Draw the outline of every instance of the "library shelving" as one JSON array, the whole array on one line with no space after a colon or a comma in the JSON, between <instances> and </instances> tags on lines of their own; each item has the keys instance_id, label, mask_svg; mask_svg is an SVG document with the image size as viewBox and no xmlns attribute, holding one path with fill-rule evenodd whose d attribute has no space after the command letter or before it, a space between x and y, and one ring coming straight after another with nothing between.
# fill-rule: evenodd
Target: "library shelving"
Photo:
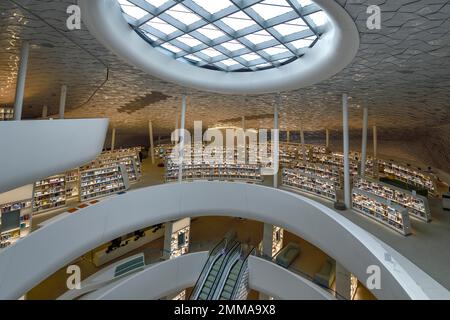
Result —
<instances>
[{"instance_id":1,"label":"library shelving","mask_svg":"<svg viewBox=\"0 0 450 320\"><path fill-rule=\"evenodd\" d=\"M65 175L66 183L66 197L67 199L74 198L79 196L79 168L68 171Z\"/></svg>"},{"instance_id":2,"label":"library shelving","mask_svg":"<svg viewBox=\"0 0 450 320\"><path fill-rule=\"evenodd\" d=\"M261 173L261 167L258 165L252 165L229 163L213 163L213 164L202 162L198 164L192 163L187 163L183 164L183 180L193 181L194 180L211 180L244 181L257 183L261 183L263 180ZM166 169L165 178L166 182L178 181L179 165L174 162L169 160L170 161L166 161Z\"/></svg>"},{"instance_id":3,"label":"library shelving","mask_svg":"<svg viewBox=\"0 0 450 320\"><path fill-rule=\"evenodd\" d=\"M0 250L14 243L18 240L28 235L31 229L32 213L32 199L27 199L25 200L17 201L9 203L0 204Z\"/></svg>"},{"instance_id":4,"label":"library shelving","mask_svg":"<svg viewBox=\"0 0 450 320\"><path fill-rule=\"evenodd\" d=\"M326 200L336 201L337 197L336 192L336 183L331 180L317 176L303 172L297 169L290 169L284 168L282 171L282 185L325 198Z\"/></svg>"},{"instance_id":5,"label":"library shelving","mask_svg":"<svg viewBox=\"0 0 450 320\"><path fill-rule=\"evenodd\" d=\"M66 206L66 179L65 174L58 175L52 176L34 183L33 194L33 213L39 213L50 210Z\"/></svg>"},{"instance_id":6,"label":"library shelving","mask_svg":"<svg viewBox=\"0 0 450 320\"><path fill-rule=\"evenodd\" d=\"M409 216L407 209L390 201L376 195L360 189L353 188L352 193L352 206L355 211L360 213L377 221L404 235L408 235L411 234L411 230Z\"/></svg>"},{"instance_id":7,"label":"library shelving","mask_svg":"<svg viewBox=\"0 0 450 320\"><path fill-rule=\"evenodd\" d=\"M12 108L8 108L0 107L0 121L14 120L14 109Z\"/></svg>"},{"instance_id":8,"label":"library shelving","mask_svg":"<svg viewBox=\"0 0 450 320\"><path fill-rule=\"evenodd\" d=\"M308 163L304 164L302 163L298 163L290 169L295 169L300 172L308 174L333 181L339 188L342 184L343 177L342 172L338 167L334 166L317 164L313 163Z\"/></svg>"},{"instance_id":9,"label":"library shelving","mask_svg":"<svg viewBox=\"0 0 450 320\"><path fill-rule=\"evenodd\" d=\"M273 257L283 248L284 236L284 229L280 227L276 226L273 226L272 231L272 257Z\"/></svg>"},{"instance_id":10,"label":"library shelving","mask_svg":"<svg viewBox=\"0 0 450 320\"><path fill-rule=\"evenodd\" d=\"M381 182L366 178L355 178L353 186L358 189L366 191L391 201L391 202L401 206L407 209L410 216L425 222L431 221L431 216L429 204L427 198L416 194L415 192L411 192Z\"/></svg>"},{"instance_id":11,"label":"library shelving","mask_svg":"<svg viewBox=\"0 0 450 320\"><path fill-rule=\"evenodd\" d=\"M141 166L140 158L139 154L142 149L141 147L134 147L136 148L119 149L111 151L106 151L101 154L94 162L98 162L98 166L108 166L116 164L124 164L128 173L129 182L132 183L137 182L140 178L142 173Z\"/></svg>"},{"instance_id":12,"label":"library shelving","mask_svg":"<svg viewBox=\"0 0 450 320\"><path fill-rule=\"evenodd\" d=\"M101 197L103 197L118 193L127 190L129 187L129 183L127 173L124 165L113 165L115 166L97 168L85 170L80 172L80 201L84 201Z\"/></svg>"},{"instance_id":13,"label":"library shelving","mask_svg":"<svg viewBox=\"0 0 450 320\"><path fill-rule=\"evenodd\" d=\"M395 163L391 161L390 162L382 160L379 160L379 164L384 174L394 176L398 180L403 182L409 185L415 186L419 188L428 190L431 194L435 194L436 187L434 178L430 175L420 172L412 168Z\"/></svg>"}]
</instances>

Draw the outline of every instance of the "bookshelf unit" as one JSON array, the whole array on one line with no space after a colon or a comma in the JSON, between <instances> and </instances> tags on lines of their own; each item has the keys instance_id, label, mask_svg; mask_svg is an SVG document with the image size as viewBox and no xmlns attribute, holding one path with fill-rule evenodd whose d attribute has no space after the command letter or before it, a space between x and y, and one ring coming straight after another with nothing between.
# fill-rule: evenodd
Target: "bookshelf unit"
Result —
<instances>
[{"instance_id":1,"label":"bookshelf unit","mask_svg":"<svg viewBox=\"0 0 450 320\"><path fill-rule=\"evenodd\" d=\"M79 175L80 177L79 168L66 172L65 176L66 182L66 197L67 199L74 198L79 196Z\"/></svg>"},{"instance_id":2,"label":"bookshelf unit","mask_svg":"<svg viewBox=\"0 0 450 320\"><path fill-rule=\"evenodd\" d=\"M81 202L114 194L127 190L129 187L128 177L124 165L115 165L115 166L96 168L83 171L80 174L80 184L79 188L80 192L80 200Z\"/></svg>"},{"instance_id":3,"label":"bookshelf unit","mask_svg":"<svg viewBox=\"0 0 450 320\"><path fill-rule=\"evenodd\" d=\"M315 195L332 201L336 201L337 197L336 192L336 182L328 179L306 173L301 171L297 169L288 169L284 168L282 171L282 185L292 188Z\"/></svg>"},{"instance_id":4,"label":"bookshelf unit","mask_svg":"<svg viewBox=\"0 0 450 320\"><path fill-rule=\"evenodd\" d=\"M33 190L33 212L35 214L62 207L66 206L66 178L65 174L60 174L35 182Z\"/></svg>"},{"instance_id":5,"label":"bookshelf unit","mask_svg":"<svg viewBox=\"0 0 450 320\"><path fill-rule=\"evenodd\" d=\"M128 174L129 182L132 183L137 182L140 178L142 174L139 152L141 151L141 147L135 147L137 148L120 149L112 151L107 151L102 153L94 162L97 162L99 167L104 166L109 166L117 164L121 164L125 165Z\"/></svg>"},{"instance_id":6,"label":"bookshelf unit","mask_svg":"<svg viewBox=\"0 0 450 320\"><path fill-rule=\"evenodd\" d=\"M13 120L14 118L14 109L12 108L8 108L0 107L0 121L4 121Z\"/></svg>"},{"instance_id":7,"label":"bookshelf unit","mask_svg":"<svg viewBox=\"0 0 450 320\"><path fill-rule=\"evenodd\" d=\"M27 199L25 200L12 202L10 203L0 204L0 251L10 245L29 234L31 229L32 213L32 199ZM8 215L14 215L13 219L8 219ZM2 225L4 221L6 225Z\"/></svg>"},{"instance_id":8,"label":"bookshelf unit","mask_svg":"<svg viewBox=\"0 0 450 320\"><path fill-rule=\"evenodd\" d=\"M170 245L170 259L178 257L189 252L190 236L190 218L187 218L173 222L173 226Z\"/></svg>"},{"instance_id":9,"label":"bookshelf unit","mask_svg":"<svg viewBox=\"0 0 450 320\"><path fill-rule=\"evenodd\" d=\"M431 216L429 204L427 198L399 188L377 181L365 178L355 178L354 183L354 187L376 195L392 202L407 209L410 216L419 220L426 222L431 221Z\"/></svg>"},{"instance_id":10,"label":"bookshelf unit","mask_svg":"<svg viewBox=\"0 0 450 320\"><path fill-rule=\"evenodd\" d=\"M353 188L352 195L352 206L354 210L381 223L402 234L407 235L411 234L411 230L409 217L407 209L381 197L365 191Z\"/></svg>"}]
</instances>

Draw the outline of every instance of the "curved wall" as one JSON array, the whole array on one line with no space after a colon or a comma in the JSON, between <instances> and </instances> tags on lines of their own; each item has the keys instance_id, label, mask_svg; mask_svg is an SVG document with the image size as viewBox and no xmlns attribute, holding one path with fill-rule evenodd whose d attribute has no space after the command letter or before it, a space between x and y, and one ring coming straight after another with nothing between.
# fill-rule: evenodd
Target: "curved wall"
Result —
<instances>
[{"instance_id":1,"label":"curved wall","mask_svg":"<svg viewBox=\"0 0 450 320\"><path fill-rule=\"evenodd\" d=\"M367 277L366 270L369 265L379 265L381 272L381 289L372 291L378 299L413 299L446 298L450 293L415 266L405 271L401 262L392 258L392 250L383 246L382 242L334 211L305 197L284 191L258 185L230 182L193 182L168 184L146 188L109 198L56 221L37 231L6 249L0 253L0 299L16 299L57 270L95 247L122 235L148 226L185 217L220 215L242 217L281 226L316 246L336 260L363 282ZM427 288L435 288L434 294L440 292L438 296L428 295Z\"/></svg>"},{"instance_id":2,"label":"curved wall","mask_svg":"<svg viewBox=\"0 0 450 320\"><path fill-rule=\"evenodd\" d=\"M34 182L52 175L61 173L85 164L94 159L102 151L109 121L108 119L83 119L81 120L56 120L10 121L0 122L0 193Z\"/></svg>"},{"instance_id":3,"label":"curved wall","mask_svg":"<svg viewBox=\"0 0 450 320\"><path fill-rule=\"evenodd\" d=\"M333 296L315 284L276 264L254 256L249 256L249 284L250 288L277 299L288 300L336 300Z\"/></svg>"}]
</instances>

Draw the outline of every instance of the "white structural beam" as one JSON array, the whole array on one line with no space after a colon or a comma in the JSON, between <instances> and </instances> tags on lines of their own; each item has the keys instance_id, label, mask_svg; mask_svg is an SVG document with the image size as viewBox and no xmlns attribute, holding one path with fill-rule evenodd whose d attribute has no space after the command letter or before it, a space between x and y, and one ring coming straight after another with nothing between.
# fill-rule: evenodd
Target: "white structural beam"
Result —
<instances>
[{"instance_id":1,"label":"white structural beam","mask_svg":"<svg viewBox=\"0 0 450 320\"><path fill-rule=\"evenodd\" d=\"M61 88L60 98L59 111L59 119L64 119L65 110L66 104L67 91L67 87L66 85L62 85Z\"/></svg>"},{"instance_id":2,"label":"white structural beam","mask_svg":"<svg viewBox=\"0 0 450 320\"><path fill-rule=\"evenodd\" d=\"M286 142L289 143L290 141L290 131L287 131L286 134Z\"/></svg>"},{"instance_id":3,"label":"white structural beam","mask_svg":"<svg viewBox=\"0 0 450 320\"><path fill-rule=\"evenodd\" d=\"M29 51L29 43L25 41L22 44L21 50L20 63L17 78L16 90L14 106L14 120L21 120L22 118L23 101L24 97L26 77L28 65Z\"/></svg>"},{"instance_id":4,"label":"white structural beam","mask_svg":"<svg viewBox=\"0 0 450 320\"><path fill-rule=\"evenodd\" d=\"M327 129L329 128L325 129L326 139L326 148L329 148L330 144L330 140L329 129Z\"/></svg>"},{"instance_id":5,"label":"white structural beam","mask_svg":"<svg viewBox=\"0 0 450 320\"><path fill-rule=\"evenodd\" d=\"M152 121L149 121L149 132L150 148L150 152L152 164L155 164L155 158L154 145L153 128Z\"/></svg>"},{"instance_id":6,"label":"white structural beam","mask_svg":"<svg viewBox=\"0 0 450 320\"><path fill-rule=\"evenodd\" d=\"M245 134L246 126L246 121L245 116L242 116L242 120L240 121L242 121L241 125L244 132Z\"/></svg>"},{"instance_id":7,"label":"white structural beam","mask_svg":"<svg viewBox=\"0 0 450 320\"><path fill-rule=\"evenodd\" d=\"M116 128L114 127L112 128L111 137L111 150L114 151L115 149L116 133Z\"/></svg>"},{"instance_id":8,"label":"white structural beam","mask_svg":"<svg viewBox=\"0 0 450 320\"><path fill-rule=\"evenodd\" d=\"M171 255L171 246L173 230L173 222L171 221L164 223L164 244L163 255L163 259L167 260L170 259Z\"/></svg>"},{"instance_id":9,"label":"white structural beam","mask_svg":"<svg viewBox=\"0 0 450 320\"><path fill-rule=\"evenodd\" d=\"M349 154L349 131L348 108L348 94L343 94L342 98L343 118L343 141L344 163L344 199L346 207L349 209L351 208L351 196L350 187Z\"/></svg>"},{"instance_id":10,"label":"white structural beam","mask_svg":"<svg viewBox=\"0 0 450 320\"><path fill-rule=\"evenodd\" d=\"M185 140L185 136L184 132L185 128L185 123L186 109L187 99L186 95L183 95L182 100L181 120L180 127L179 135L180 139L179 146L179 164L178 181L182 183L182 175L184 159Z\"/></svg>"},{"instance_id":11,"label":"white structural beam","mask_svg":"<svg viewBox=\"0 0 450 320\"><path fill-rule=\"evenodd\" d=\"M274 126L272 136L273 141L271 141L271 142L273 149L273 167L274 171L273 180L273 186L274 188L278 188L278 180L279 160L278 162L279 154L279 115L278 111L281 104L281 96L278 95L276 101L274 105Z\"/></svg>"},{"instance_id":12,"label":"white structural beam","mask_svg":"<svg viewBox=\"0 0 450 320\"><path fill-rule=\"evenodd\" d=\"M367 140L368 120L368 108L364 106L363 113L363 122L362 141L361 162L361 170L360 174L363 178L365 175L366 168L367 152Z\"/></svg>"},{"instance_id":13,"label":"white structural beam","mask_svg":"<svg viewBox=\"0 0 450 320\"><path fill-rule=\"evenodd\" d=\"M377 126L373 126L373 147L374 159L377 159L378 146L377 143Z\"/></svg>"}]
</instances>

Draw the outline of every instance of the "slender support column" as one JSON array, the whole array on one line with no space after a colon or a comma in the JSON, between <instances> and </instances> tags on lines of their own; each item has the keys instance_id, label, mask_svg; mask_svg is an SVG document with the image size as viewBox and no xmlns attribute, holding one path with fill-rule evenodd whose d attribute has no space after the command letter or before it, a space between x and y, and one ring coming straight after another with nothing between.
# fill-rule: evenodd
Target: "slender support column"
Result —
<instances>
[{"instance_id":1,"label":"slender support column","mask_svg":"<svg viewBox=\"0 0 450 320\"><path fill-rule=\"evenodd\" d=\"M271 141L271 142L273 146L273 167L274 171L273 180L273 186L274 188L278 188L278 180L279 160L278 162L279 156L279 117L278 113L279 105L281 105L281 98L282 97L278 96L274 105L274 130L272 136L273 141Z\"/></svg>"},{"instance_id":2,"label":"slender support column","mask_svg":"<svg viewBox=\"0 0 450 320\"><path fill-rule=\"evenodd\" d=\"M264 223L262 249L264 257L268 258L272 258L272 254L273 234L273 226L272 224Z\"/></svg>"},{"instance_id":3,"label":"slender support column","mask_svg":"<svg viewBox=\"0 0 450 320\"><path fill-rule=\"evenodd\" d=\"M361 170L360 174L363 178L365 175L366 168L367 150L367 140L368 120L368 108L364 106L363 113L363 123L362 142L361 163Z\"/></svg>"},{"instance_id":4,"label":"slender support column","mask_svg":"<svg viewBox=\"0 0 450 320\"><path fill-rule=\"evenodd\" d=\"M42 119L46 119L48 116L48 109L47 105L44 105L42 111L41 119L42 117Z\"/></svg>"},{"instance_id":5,"label":"slender support column","mask_svg":"<svg viewBox=\"0 0 450 320\"><path fill-rule=\"evenodd\" d=\"M242 128L245 134L246 127L246 123L245 116L242 116Z\"/></svg>"},{"instance_id":6,"label":"slender support column","mask_svg":"<svg viewBox=\"0 0 450 320\"><path fill-rule=\"evenodd\" d=\"M289 143L290 141L290 131L287 131L286 134L286 142Z\"/></svg>"},{"instance_id":7,"label":"slender support column","mask_svg":"<svg viewBox=\"0 0 450 320\"><path fill-rule=\"evenodd\" d=\"M164 237L164 242L163 259L170 259L171 253L171 245L173 230L173 222L166 222L164 225L165 230Z\"/></svg>"},{"instance_id":8,"label":"slender support column","mask_svg":"<svg viewBox=\"0 0 450 320\"><path fill-rule=\"evenodd\" d=\"M345 204L348 209L352 208L351 207L351 200L350 183L349 160L349 133L348 110L348 95L344 93L342 98L343 106L343 139L344 161L344 194Z\"/></svg>"},{"instance_id":9,"label":"slender support column","mask_svg":"<svg viewBox=\"0 0 450 320\"><path fill-rule=\"evenodd\" d=\"M302 154L303 162L306 163L306 155L305 140L303 128L303 126L301 126L300 132L300 136L301 144Z\"/></svg>"},{"instance_id":10,"label":"slender support column","mask_svg":"<svg viewBox=\"0 0 450 320\"><path fill-rule=\"evenodd\" d=\"M374 159L377 159L377 148L378 150L377 141L377 127L375 126L373 126L373 145Z\"/></svg>"},{"instance_id":11,"label":"slender support column","mask_svg":"<svg viewBox=\"0 0 450 320\"><path fill-rule=\"evenodd\" d=\"M178 137L176 135L176 131L177 131L179 126L178 122L179 120L177 115L175 122L175 131L172 133L171 138L173 144L175 145L177 143L177 139Z\"/></svg>"},{"instance_id":12,"label":"slender support column","mask_svg":"<svg viewBox=\"0 0 450 320\"><path fill-rule=\"evenodd\" d=\"M149 130L150 148L150 152L152 164L155 164L155 158L154 145L153 132L152 121L149 121Z\"/></svg>"},{"instance_id":13,"label":"slender support column","mask_svg":"<svg viewBox=\"0 0 450 320\"><path fill-rule=\"evenodd\" d=\"M23 101L24 97L25 86L27 70L28 66L29 50L29 42L23 42L22 44L20 62L17 78L16 90L14 106L14 120L21 120L22 118Z\"/></svg>"},{"instance_id":14,"label":"slender support column","mask_svg":"<svg viewBox=\"0 0 450 320\"><path fill-rule=\"evenodd\" d=\"M335 287L335 291L339 294L339 298L349 300L351 299L351 273L344 268L340 263L336 262L336 270Z\"/></svg>"},{"instance_id":15,"label":"slender support column","mask_svg":"<svg viewBox=\"0 0 450 320\"><path fill-rule=\"evenodd\" d=\"M185 136L184 134L185 126L186 105L187 98L186 95L183 95L182 100L181 122L180 125L180 135L179 133L180 141L179 145L180 149L179 153L180 159L179 167L178 180L180 182L182 182L182 175L184 159Z\"/></svg>"},{"instance_id":16,"label":"slender support column","mask_svg":"<svg viewBox=\"0 0 450 320\"><path fill-rule=\"evenodd\" d=\"M116 128L114 127L112 128L111 141L111 151L114 151L115 149L116 133Z\"/></svg>"},{"instance_id":17,"label":"slender support column","mask_svg":"<svg viewBox=\"0 0 450 320\"><path fill-rule=\"evenodd\" d=\"M329 148L330 144L330 142L329 129L324 130L327 132L325 132L326 134L326 148Z\"/></svg>"},{"instance_id":18,"label":"slender support column","mask_svg":"<svg viewBox=\"0 0 450 320\"><path fill-rule=\"evenodd\" d=\"M61 88L60 102L59 109L59 119L64 119L65 109L66 105L67 87L66 85L63 85Z\"/></svg>"}]
</instances>

